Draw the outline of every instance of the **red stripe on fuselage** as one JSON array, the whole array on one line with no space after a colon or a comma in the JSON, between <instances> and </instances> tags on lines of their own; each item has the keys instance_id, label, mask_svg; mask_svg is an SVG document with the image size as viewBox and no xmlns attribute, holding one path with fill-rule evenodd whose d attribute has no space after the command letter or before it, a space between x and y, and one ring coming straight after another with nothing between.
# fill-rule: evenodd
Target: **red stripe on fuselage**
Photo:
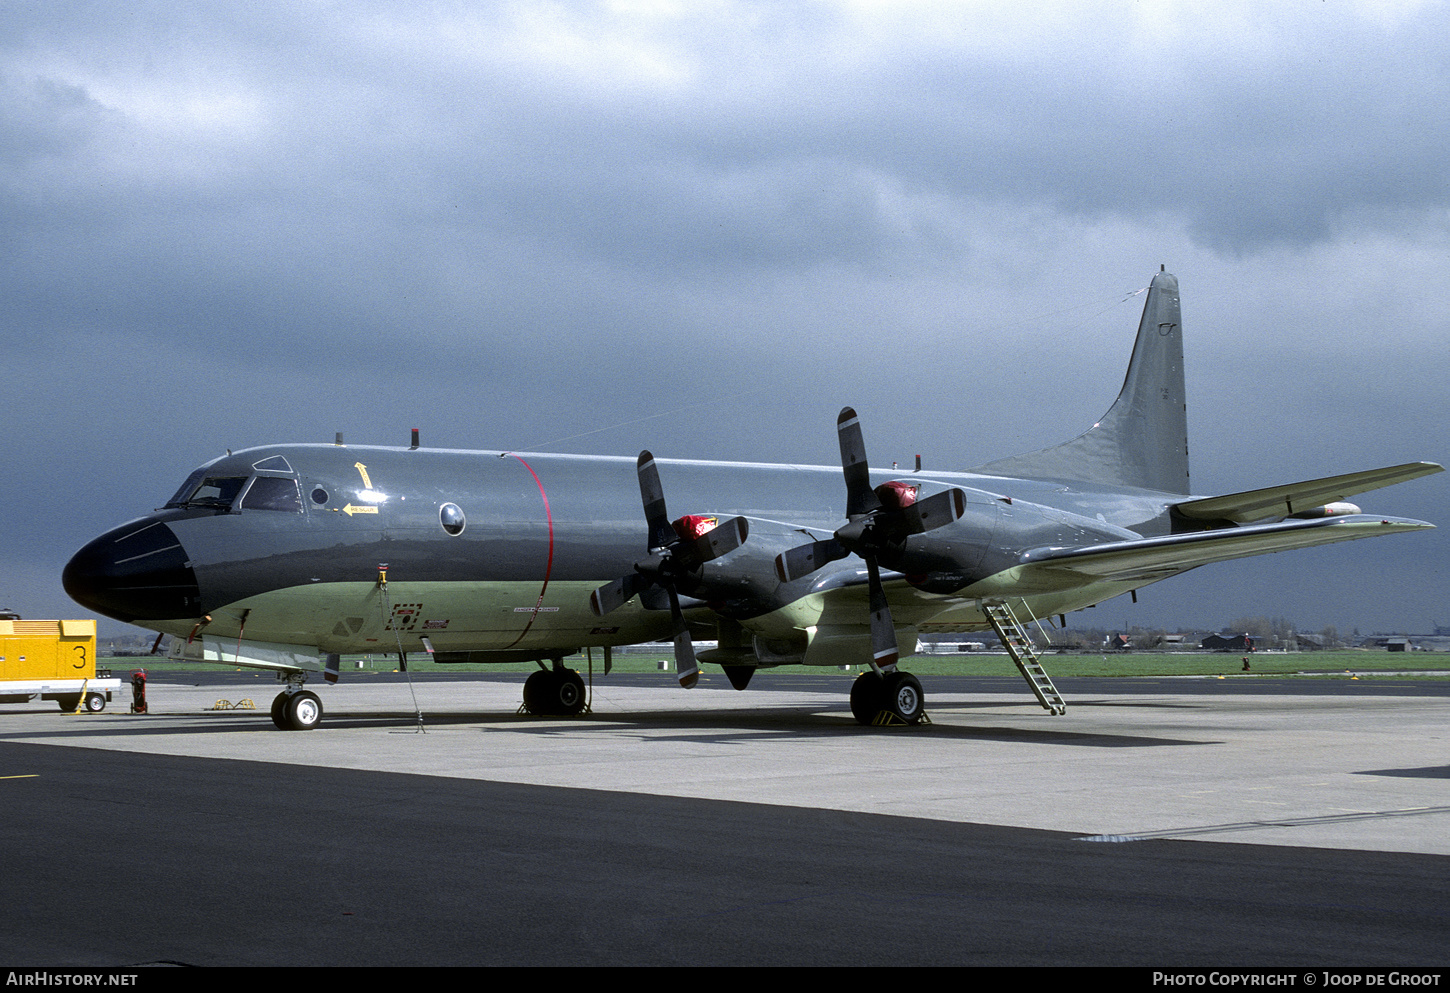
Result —
<instances>
[{"instance_id":1,"label":"red stripe on fuselage","mask_svg":"<svg viewBox=\"0 0 1450 993\"><path fill-rule=\"evenodd\" d=\"M533 478L538 487L545 511L548 530L548 554L544 579L538 598L527 623L516 639L506 647L512 647L518 644L527 634L538 615L542 606L551 574L554 554L554 531L549 501L543 484L537 474L527 462L517 455L513 455L527 470Z\"/></svg>"}]
</instances>

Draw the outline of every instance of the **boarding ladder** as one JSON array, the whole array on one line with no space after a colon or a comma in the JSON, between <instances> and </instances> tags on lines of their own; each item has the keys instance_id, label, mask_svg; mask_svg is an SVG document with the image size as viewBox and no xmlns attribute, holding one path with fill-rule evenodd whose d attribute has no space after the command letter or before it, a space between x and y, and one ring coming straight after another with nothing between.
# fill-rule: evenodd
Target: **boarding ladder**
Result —
<instances>
[{"instance_id":1,"label":"boarding ladder","mask_svg":"<svg viewBox=\"0 0 1450 993\"><path fill-rule=\"evenodd\" d=\"M1027 631L1018 620L1006 602L983 602L982 608L999 638L1042 706L1053 715L1065 715L1066 704L1040 663Z\"/></svg>"}]
</instances>

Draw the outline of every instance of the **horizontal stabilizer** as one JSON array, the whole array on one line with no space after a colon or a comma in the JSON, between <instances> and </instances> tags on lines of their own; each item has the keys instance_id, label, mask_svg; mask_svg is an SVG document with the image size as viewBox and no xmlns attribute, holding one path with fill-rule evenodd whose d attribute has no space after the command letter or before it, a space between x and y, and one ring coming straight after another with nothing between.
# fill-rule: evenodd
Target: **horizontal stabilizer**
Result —
<instances>
[{"instance_id":1,"label":"horizontal stabilizer","mask_svg":"<svg viewBox=\"0 0 1450 993\"><path fill-rule=\"evenodd\" d=\"M1296 520L1072 548L1038 548L1025 553L1019 558L1022 582L1050 588L1080 585L1084 576L1105 582L1152 582L1209 563L1324 544L1433 528L1430 523L1402 518L1382 518L1365 515L1350 515L1309 520Z\"/></svg>"},{"instance_id":2,"label":"horizontal stabilizer","mask_svg":"<svg viewBox=\"0 0 1450 993\"><path fill-rule=\"evenodd\" d=\"M1175 505L1176 512L1186 517L1203 520L1226 520L1243 523L1273 516L1287 516L1304 512L1361 493L1443 471L1443 466L1429 462L1415 462L1395 466L1352 473L1208 498L1191 500Z\"/></svg>"}]
</instances>

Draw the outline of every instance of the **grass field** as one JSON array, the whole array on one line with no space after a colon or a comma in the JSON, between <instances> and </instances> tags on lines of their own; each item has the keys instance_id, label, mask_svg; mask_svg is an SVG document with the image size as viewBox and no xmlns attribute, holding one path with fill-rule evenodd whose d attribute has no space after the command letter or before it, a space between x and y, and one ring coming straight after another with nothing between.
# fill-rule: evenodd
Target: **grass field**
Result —
<instances>
[{"instance_id":1,"label":"grass field","mask_svg":"<svg viewBox=\"0 0 1450 993\"><path fill-rule=\"evenodd\" d=\"M1249 656L1250 674L1318 678L1450 678L1450 656L1437 653L1390 653L1383 651L1340 650L1320 652L1256 653ZM1054 677L1090 676L1111 677L1243 675L1243 654L1212 653L1125 653L1117 654L1043 654L1042 665ZM920 675L998 675L1019 678L1009 656L982 652L951 655L916 655L904 661L903 667ZM120 676L142 667L150 673L217 671L215 664L171 662L159 657L103 657L98 664ZM429 657L421 653L408 656L409 672L529 672L538 667L532 663L448 665L433 663ZM670 646L662 644L657 651L633 651L613 656L613 670L624 672L660 671L662 661L673 665ZM398 661L393 656L343 656L343 672L396 670ZM838 672L844 677L852 677L863 667L852 667L849 672L823 667L784 666L775 672L819 675ZM589 662L583 654L565 660L568 666L585 671ZM603 673L603 652L593 652L594 673ZM719 671L707 664L705 671Z\"/></svg>"}]
</instances>

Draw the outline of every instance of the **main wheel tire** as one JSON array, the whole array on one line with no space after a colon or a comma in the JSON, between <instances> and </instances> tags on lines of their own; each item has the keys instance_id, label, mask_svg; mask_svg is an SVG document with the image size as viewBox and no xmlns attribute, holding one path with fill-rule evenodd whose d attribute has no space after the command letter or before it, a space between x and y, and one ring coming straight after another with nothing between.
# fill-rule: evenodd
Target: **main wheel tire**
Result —
<instances>
[{"instance_id":1,"label":"main wheel tire","mask_svg":"<svg viewBox=\"0 0 1450 993\"><path fill-rule=\"evenodd\" d=\"M291 696L285 707L287 723L290 730L310 730L316 727L320 722L323 710L321 702L317 695L308 691L301 691Z\"/></svg>"},{"instance_id":2,"label":"main wheel tire","mask_svg":"<svg viewBox=\"0 0 1450 993\"><path fill-rule=\"evenodd\" d=\"M89 693L85 695L84 708L87 712L98 713L104 710L106 703L104 695L97 693Z\"/></svg>"},{"instance_id":3,"label":"main wheel tire","mask_svg":"<svg viewBox=\"0 0 1450 993\"><path fill-rule=\"evenodd\" d=\"M277 728L281 730L289 730L286 713L288 701L288 693L282 692L277 695L271 705L270 712L271 719Z\"/></svg>"},{"instance_id":4,"label":"main wheel tire","mask_svg":"<svg viewBox=\"0 0 1450 993\"><path fill-rule=\"evenodd\" d=\"M582 677L577 670L568 669L554 673L552 701L555 705L555 712L567 716L577 715L584 709L586 698L585 685Z\"/></svg>"},{"instance_id":5,"label":"main wheel tire","mask_svg":"<svg viewBox=\"0 0 1450 993\"><path fill-rule=\"evenodd\" d=\"M552 697L551 686L552 680L550 674L543 670L535 670L526 680L523 690L523 703L526 710L530 713L536 715L543 715L551 713L550 702Z\"/></svg>"},{"instance_id":6,"label":"main wheel tire","mask_svg":"<svg viewBox=\"0 0 1450 993\"><path fill-rule=\"evenodd\" d=\"M883 678L874 671L868 670L859 675L852 685L850 695L850 704L852 713L858 723L867 726L871 725L885 705Z\"/></svg>"},{"instance_id":7,"label":"main wheel tire","mask_svg":"<svg viewBox=\"0 0 1450 993\"><path fill-rule=\"evenodd\" d=\"M886 676L885 683L885 706L895 717L908 724L915 724L920 720L924 711L924 696L919 680L909 672L894 671Z\"/></svg>"}]
</instances>

